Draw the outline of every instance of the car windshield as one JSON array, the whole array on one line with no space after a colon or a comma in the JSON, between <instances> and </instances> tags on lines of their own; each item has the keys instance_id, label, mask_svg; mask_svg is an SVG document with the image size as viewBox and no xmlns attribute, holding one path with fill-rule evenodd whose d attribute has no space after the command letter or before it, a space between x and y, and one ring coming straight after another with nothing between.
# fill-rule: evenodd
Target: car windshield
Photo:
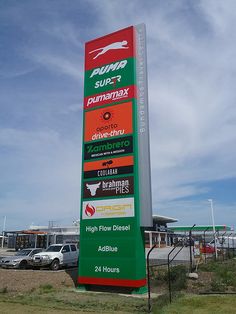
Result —
<instances>
[{"instance_id":1,"label":"car windshield","mask_svg":"<svg viewBox=\"0 0 236 314\"><path fill-rule=\"evenodd\" d=\"M61 250L62 246L58 245L59 246L49 246L46 250L46 252L59 252Z\"/></svg>"},{"instance_id":2,"label":"car windshield","mask_svg":"<svg viewBox=\"0 0 236 314\"><path fill-rule=\"evenodd\" d=\"M15 256L25 256L29 255L32 250L28 249L24 249L20 251L15 254Z\"/></svg>"}]
</instances>

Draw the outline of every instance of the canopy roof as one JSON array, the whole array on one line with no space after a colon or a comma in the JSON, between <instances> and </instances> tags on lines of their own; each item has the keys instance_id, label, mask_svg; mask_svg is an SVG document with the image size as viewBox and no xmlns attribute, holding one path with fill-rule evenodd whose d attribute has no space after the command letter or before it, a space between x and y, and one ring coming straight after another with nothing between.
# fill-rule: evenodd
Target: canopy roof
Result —
<instances>
[{"instance_id":1,"label":"canopy roof","mask_svg":"<svg viewBox=\"0 0 236 314\"><path fill-rule=\"evenodd\" d=\"M153 222L156 223L160 222L163 223L173 223L179 221L175 218L173 218L165 216L157 215L153 215Z\"/></svg>"},{"instance_id":2,"label":"canopy roof","mask_svg":"<svg viewBox=\"0 0 236 314\"><path fill-rule=\"evenodd\" d=\"M192 230L192 232L200 231L202 232L206 231L207 232L212 232L213 230L213 226L211 225L203 225L201 226L193 226L195 227L189 226L173 226L168 229L170 229L175 232L186 232ZM231 231L231 227L224 225L216 225L215 228L216 231Z\"/></svg>"},{"instance_id":3,"label":"canopy roof","mask_svg":"<svg viewBox=\"0 0 236 314\"><path fill-rule=\"evenodd\" d=\"M23 235L30 234L33 235L31 234L43 235L48 233L44 231L34 230L19 230L17 231L5 231L5 234L12 234Z\"/></svg>"}]
</instances>

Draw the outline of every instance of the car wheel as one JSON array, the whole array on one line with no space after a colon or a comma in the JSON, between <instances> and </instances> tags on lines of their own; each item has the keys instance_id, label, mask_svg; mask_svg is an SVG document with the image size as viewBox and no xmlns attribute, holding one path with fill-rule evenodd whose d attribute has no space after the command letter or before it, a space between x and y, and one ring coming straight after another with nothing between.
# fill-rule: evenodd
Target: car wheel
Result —
<instances>
[{"instance_id":1,"label":"car wheel","mask_svg":"<svg viewBox=\"0 0 236 314\"><path fill-rule=\"evenodd\" d=\"M59 262L56 258L56 260L53 260L50 266L50 269L54 271L57 271L58 270L60 265L59 266Z\"/></svg>"},{"instance_id":2,"label":"car wheel","mask_svg":"<svg viewBox=\"0 0 236 314\"><path fill-rule=\"evenodd\" d=\"M19 267L21 269L26 269L27 267L27 261L24 260L20 262Z\"/></svg>"}]
</instances>

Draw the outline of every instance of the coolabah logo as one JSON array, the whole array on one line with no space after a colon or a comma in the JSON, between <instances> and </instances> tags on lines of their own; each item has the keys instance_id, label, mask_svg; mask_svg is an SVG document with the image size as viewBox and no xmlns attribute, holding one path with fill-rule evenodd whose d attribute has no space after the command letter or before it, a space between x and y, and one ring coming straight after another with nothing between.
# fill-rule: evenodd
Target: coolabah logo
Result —
<instances>
[{"instance_id":1,"label":"coolabah logo","mask_svg":"<svg viewBox=\"0 0 236 314\"><path fill-rule=\"evenodd\" d=\"M98 177L107 176L117 175L118 173L118 168L108 168L106 169L101 169L97 170L97 175Z\"/></svg>"},{"instance_id":2,"label":"coolabah logo","mask_svg":"<svg viewBox=\"0 0 236 314\"><path fill-rule=\"evenodd\" d=\"M103 161L102 166L105 167L109 168L113 163L113 161L111 160L109 160L104 162Z\"/></svg>"},{"instance_id":3,"label":"coolabah logo","mask_svg":"<svg viewBox=\"0 0 236 314\"><path fill-rule=\"evenodd\" d=\"M89 54L93 54L96 53L93 59L97 59L100 55L104 55L106 53L111 50L125 49L129 49L128 45L127 47L128 42L125 40L124 40L120 42L115 42L110 44L103 47L98 48L93 50L89 52Z\"/></svg>"},{"instance_id":4,"label":"coolabah logo","mask_svg":"<svg viewBox=\"0 0 236 314\"><path fill-rule=\"evenodd\" d=\"M84 179L95 178L99 178L101 183L101 177L113 176L122 175L126 175L132 173L133 173L133 156L124 156L126 157L121 157L117 158L101 160L90 162L85 162L83 171L84 169L83 176L84 174ZM97 181L95 182L91 182L89 183L94 183L99 182ZM131 178L130 176L129 179Z\"/></svg>"},{"instance_id":5,"label":"coolabah logo","mask_svg":"<svg viewBox=\"0 0 236 314\"><path fill-rule=\"evenodd\" d=\"M86 107L90 107L91 105L95 105L99 103L108 101L113 102L117 100L118 100L130 97L129 96L129 92L130 88L121 88L121 89L110 92L100 94L100 95L93 96L88 98L87 100Z\"/></svg>"},{"instance_id":6,"label":"coolabah logo","mask_svg":"<svg viewBox=\"0 0 236 314\"><path fill-rule=\"evenodd\" d=\"M116 71L120 69L124 69L126 66L128 62L126 59L124 60L123 60L113 63L100 67L93 69L92 74L91 72L90 78L92 78L97 75L103 75L110 72Z\"/></svg>"}]
</instances>

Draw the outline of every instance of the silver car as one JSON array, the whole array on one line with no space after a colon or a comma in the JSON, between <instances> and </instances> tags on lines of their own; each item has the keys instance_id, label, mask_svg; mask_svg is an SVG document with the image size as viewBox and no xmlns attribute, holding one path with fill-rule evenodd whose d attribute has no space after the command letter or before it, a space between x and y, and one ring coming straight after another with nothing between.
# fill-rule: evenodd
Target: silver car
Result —
<instances>
[{"instance_id":1,"label":"silver car","mask_svg":"<svg viewBox=\"0 0 236 314\"><path fill-rule=\"evenodd\" d=\"M47 251L37 254L35 254L31 261L32 266L35 267L51 267L49 268L55 271L59 269L60 267L69 266L76 266L78 263L78 256L79 252L76 245L73 243L70 244L68 243L64 244L54 244L49 246L46 250Z\"/></svg>"},{"instance_id":2,"label":"silver car","mask_svg":"<svg viewBox=\"0 0 236 314\"><path fill-rule=\"evenodd\" d=\"M42 249L40 248L32 248L34 249L28 248L30 249L22 249L22 250L17 252L15 255L11 256L3 257L0 261L0 266L3 268L14 268L25 269L29 266L29 262L35 254L42 252Z\"/></svg>"}]
</instances>

